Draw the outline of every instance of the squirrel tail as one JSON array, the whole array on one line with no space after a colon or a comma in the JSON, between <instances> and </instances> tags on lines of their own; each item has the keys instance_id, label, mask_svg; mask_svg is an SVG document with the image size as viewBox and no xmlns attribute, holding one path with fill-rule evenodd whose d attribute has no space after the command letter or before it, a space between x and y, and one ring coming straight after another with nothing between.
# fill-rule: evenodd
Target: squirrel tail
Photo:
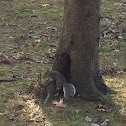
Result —
<instances>
[{"instance_id":1,"label":"squirrel tail","mask_svg":"<svg viewBox=\"0 0 126 126\"><path fill-rule=\"evenodd\" d=\"M63 88L64 98L74 97L76 93L76 89L74 85L70 83L65 83L67 84L63 85Z\"/></svg>"}]
</instances>

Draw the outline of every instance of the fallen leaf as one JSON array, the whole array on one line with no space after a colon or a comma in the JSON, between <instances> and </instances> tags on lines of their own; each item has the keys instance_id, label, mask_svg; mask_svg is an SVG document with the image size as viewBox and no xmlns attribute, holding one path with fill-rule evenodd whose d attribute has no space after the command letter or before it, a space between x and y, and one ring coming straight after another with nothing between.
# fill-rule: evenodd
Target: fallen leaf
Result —
<instances>
[{"instance_id":1,"label":"fallen leaf","mask_svg":"<svg viewBox=\"0 0 126 126\"><path fill-rule=\"evenodd\" d=\"M6 115L8 115L9 112L5 111L4 113L0 113L1 116Z\"/></svg>"},{"instance_id":2,"label":"fallen leaf","mask_svg":"<svg viewBox=\"0 0 126 126\"><path fill-rule=\"evenodd\" d=\"M87 116L86 115L85 119L87 122L91 122L91 118Z\"/></svg>"},{"instance_id":3,"label":"fallen leaf","mask_svg":"<svg viewBox=\"0 0 126 126\"><path fill-rule=\"evenodd\" d=\"M41 39L38 39L34 41L40 43L41 41Z\"/></svg>"},{"instance_id":4,"label":"fallen leaf","mask_svg":"<svg viewBox=\"0 0 126 126\"><path fill-rule=\"evenodd\" d=\"M92 119L93 123L101 124L104 120L99 116L94 116Z\"/></svg>"},{"instance_id":5,"label":"fallen leaf","mask_svg":"<svg viewBox=\"0 0 126 126\"><path fill-rule=\"evenodd\" d=\"M109 122L109 119L104 119L106 120L102 123L101 124L100 126L107 126Z\"/></svg>"},{"instance_id":6,"label":"fallen leaf","mask_svg":"<svg viewBox=\"0 0 126 126\"><path fill-rule=\"evenodd\" d=\"M51 5L47 4L40 4L44 7L49 7Z\"/></svg>"},{"instance_id":7,"label":"fallen leaf","mask_svg":"<svg viewBox=\"0 0 126 126\"><path fill-rule=\"evenodd\" d=\"M123 37L122 36L118 36L118 39L123 39Z\"/></svg>"},{"instance_id":8,"label":"fallen leaf","mask_svg":"<svg viewBox=\"0 0 126 126\"><path fill-rule=\"evenodd\" d=\"M96 107L99 111L107 112L111 112L112 110L112 109L107 107L107 106L100 104Z\"/></svg>"},{"instance_id":9,"label":"fallen leaf","mask_svg":"<svg viewBox=\"0 0 126 126\"><path fill-rule=\"evenodd\" d=\"M0 53L0 63L7 64L9 64L10 66L11 62L11 61L8 56L3 53Z\"/></svg>"},{"instance_id":10,"label":"fallen leaf","mask_svg":"<svg viewBox=\"0 0 126 126\"><path fill-rule=\"evenodd\" d=\"M55 101L51 102L57 106L55 107L60 107L64 108L68 105L63 103L63 97L62 100L61 98L59 102Z\"/></svg>"},{"instance_id":11,"label":"fallen leaf","mask_svg":"<svg viewBox=\"0 0 126 126\"><path fill-rule=\"evenodd\" d=\"M79 114L80 110L75 110L76 114Z\"/></svg>"},{"instance_id":12,"label":"fallen leaf","mask_svg":"<svg viewBox=\"0 0 126 126\"><path fill-rule=\"evenodd\" d=\"M2 53L0 53L0 58L4 58L8 59L8 56Z\"/></svg>"},{"instance_id":13,"label":"fallen leaf","mask_svg":"<svg viewBox=\"0 0 126 126\"><path fill-rule=\"evenodd\" d=\"M101 126L95 123L92 123L91 126Z\"/></svg>"},{"instance_id":14,"label":"fallen leaf","mask_svg":"<svg viewBox=\"0 0 126 126\"><path fill-rule=\"evenodd\" d=\"M56 53L57 49L52 49L52 48L47 51L50 53Z\"/></svg>"},{"instance_id":15,"label":"fallen leaf","mask_svg":"<svg viewBox=\"0 0 126 126\"><path fill-rule=\"evenodd\" d=\"M19 54L18 52L16 56L13 56L14 59L18 60L25 59L24 52L19 52Z\"/></svg>"},{"instance_id":16,"label":"fallen leaf","mask_svg":"<svg viewBox=\"0 0 126 126\"><path fill-rule=\"evenodd\" d=\"M29 64L33 64L33 62L31 61L27 61L24 63Z\"/></svg>"}]
</instances>

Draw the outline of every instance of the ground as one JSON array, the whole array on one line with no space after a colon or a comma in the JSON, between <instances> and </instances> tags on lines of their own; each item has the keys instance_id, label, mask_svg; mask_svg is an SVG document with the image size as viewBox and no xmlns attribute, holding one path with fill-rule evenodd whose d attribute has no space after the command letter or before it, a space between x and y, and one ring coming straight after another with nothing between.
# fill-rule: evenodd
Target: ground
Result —
<instances>
[{"instance_id":1,"label":"ground","mask_svg":"<svg viewBox=\"0 0 126 126\"><path fill-rule=\"evenodd\" d=\"M12 78L12 76L18 77L22 76L25 78L14 82L8 82L0 83L0 126L60 126L83 126L94 125L91 123L100 124L107 119L109 120L109 126L124 126L126 123L126 57L126 26L125 22L126 14L125 10L126 4L125 0L110 0L102 1L101 14L101 28L100 51L100 59L101 71L103 75L106 84L118 92L117 94L104 96L108 102L112 102L113 106L109 108L98 103L93 103L84 101L79 98L74 98L67 101L67 107L64 108L56 107L52 103L44 106L41 103L41 99L32 99L31 96L26 93L28 86L32 83L37 83L38 75L41 71L42 76L46 70L51 67L57 47L59 41L61 36L62 27L63 9L63 0L5 0L0 0L0 79L5 79ZM42 84L44 81L42 78Z\"/></svg>"}]
</instances>

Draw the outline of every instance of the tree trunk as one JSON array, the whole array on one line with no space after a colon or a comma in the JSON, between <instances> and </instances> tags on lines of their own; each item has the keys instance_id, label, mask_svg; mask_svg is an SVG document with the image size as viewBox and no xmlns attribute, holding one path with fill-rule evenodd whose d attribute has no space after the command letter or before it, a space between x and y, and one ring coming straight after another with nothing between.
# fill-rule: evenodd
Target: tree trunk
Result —
<instances>
[{"instance_id":1,"label":"tree trunk","mask_svg":"<svg viewBox=\"0 0 126 126\"><path fill-rule=\"evenodd\" d=\"M101 101L101 97L99 95L98 90L106 94L107 92L111 90L105 85L99 70L99 42L100 14L100 0L65 0L64 5L64 21L62 37L58 48L55 60L53 65L53 69L58 71L60 72L66 77L67 81L75 85L78 94L84 99L90 101Z\"/></svg>"},{"instance_id":2,"label":"tree trunk","mask_svg":"<svg viewBox=\"0 0 126 126\"><path fill-rule=\"evenodd\" d=\"M61 40L59 44L59 47L57 52L55 61L53 65L53 69L54 69L64 74L64 75L67 79L67 81L75 85L76 89L77 89L77 93L81 95L83 99L89 100L92 101L99 101L100 99L97 88L98 89L106 94L107 92L108 87L105 85L99 72L99 55L98 57L99 51L99 35L100 15L100 1L98 0L65 0L64 9L64 18L63 35Z\"/></svg>"}]
</instances>

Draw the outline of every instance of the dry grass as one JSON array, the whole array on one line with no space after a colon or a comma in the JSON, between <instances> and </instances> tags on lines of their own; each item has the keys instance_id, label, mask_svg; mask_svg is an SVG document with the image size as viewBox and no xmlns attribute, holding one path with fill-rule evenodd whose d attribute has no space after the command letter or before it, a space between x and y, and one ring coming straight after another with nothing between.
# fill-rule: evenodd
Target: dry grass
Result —
<instances>
[{"instance_id":1,"label":"dry grass","mask_svg":"<svg viewBox=\"0 0 126 126\"><path fill-rule=\"evenodd\" d=\"M51 104L44 106L41 105L41 101L38 99L33 99L25 93L27 87L32 83L36 83L38 73L41 72L44 74L45 70L52 65L53 57L58 44L62 27L63 5L63 1L59 0L29 0L14 0L10 1L0 0L0 52L9 57L5 60L9 60L9 62L2 62L0 65L0 79L7 78L11 78L13 75L18 76L24 76L28 78L11 83L0 83L0 126L42 126L86 126L91 124L85 120L85 117L93 118L94 117L100 117L104 120L105 119L109 119L109 126L124 126L126 123L126 106L125 108L126 100L126 75L125 71L126 67L125 50L126 45L124 41L126 37L125 22L124 5L119 5L115 3L120 2L116 0L108 1L103 1L101 11L102 11L101 30L101 35L102 37L100 42L101 46L100 59L102 69L104 74L104 78L107 85L108 85L117 91L117 95L111 95L104 96L108 101L113 103L114 105L111 112L104 112L100 111L96 108L99 103L90 103L82 100L78 98L71 99L70 101L67 101L68 106L65 108L58 108ZM114 31L110 32L112 38L104 37L105 34L110 27ZM113 64L115 65L114 70L116 71L114 74L109 70L113 68ZM124 3L123 1L120 3Z\"/></svg>"}]
</instances>

